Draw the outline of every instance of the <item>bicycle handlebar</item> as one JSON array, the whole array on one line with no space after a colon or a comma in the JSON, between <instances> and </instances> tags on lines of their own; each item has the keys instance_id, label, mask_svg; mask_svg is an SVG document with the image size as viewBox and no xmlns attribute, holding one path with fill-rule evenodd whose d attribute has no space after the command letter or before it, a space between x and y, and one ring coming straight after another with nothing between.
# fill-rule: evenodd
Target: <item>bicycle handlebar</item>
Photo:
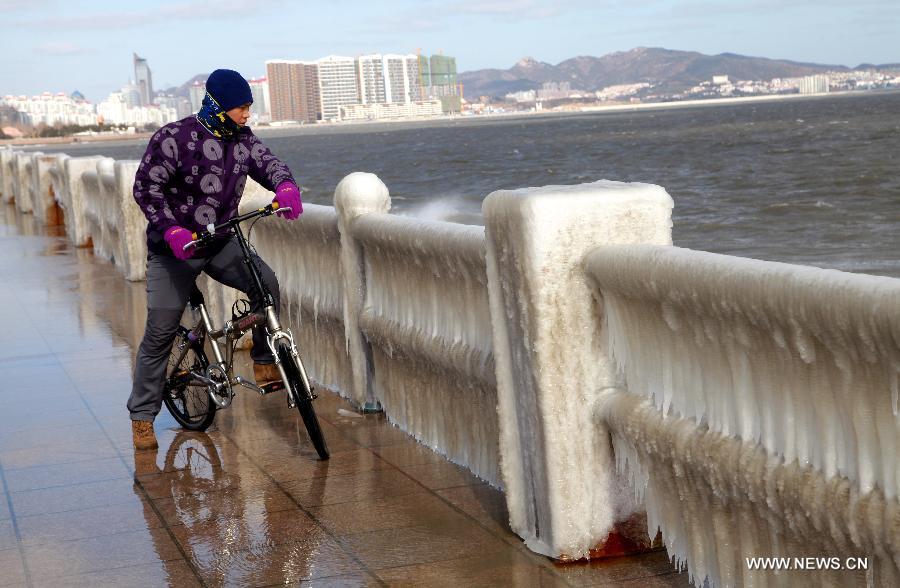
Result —
<instances>
[{"instance_id":1,"label":"bicycle handlebar","mask_svg":"<svg viewBox=\"0 0 900 588\"><path fill-rule=\"evenodd\" d=\"M218 232L225 229L229 229L240 223L253 218L264 216L269 216L278 212L287 212L293 209L290 207L280 207L277 202L272 202L271 204L246 214L235 217L219 225L213 226L211 230L203 231L200 233L192 232L192 241L183 246L183 250L186 251L191 248L212 237Z\"/></svg>"}]
</instances>

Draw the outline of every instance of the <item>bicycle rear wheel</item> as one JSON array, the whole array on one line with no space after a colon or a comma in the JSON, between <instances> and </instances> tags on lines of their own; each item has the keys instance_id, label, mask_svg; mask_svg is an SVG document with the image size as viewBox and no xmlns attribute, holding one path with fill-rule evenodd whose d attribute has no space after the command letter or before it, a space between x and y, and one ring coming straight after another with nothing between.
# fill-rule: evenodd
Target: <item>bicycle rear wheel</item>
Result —
<instances>
[{"instance_id":1,"label":"bicycle rear wheel","mask_svg":"<svg viewBox=\"0 0 900 588\"><path fill-rule=\"evenodd\" d=\"M282 365L288 380L289 393L293 394L295 401L312 443L322 461L329 459L329 452L316 414L312 405L312 392L304 385L300 370L293 355L289 344L280 340L277 345L277 352L279 360Z\"/></svg>"},{"instance_id":2,"label":"bicycle rear wheel","mask_svg":"<svg viewBox=\"0 0 900 588\"><path fill-rule=\"evenodd\" d=\"M207 386L194 378L193 374L204 374L209 363L201 341L192 342L188 339L189 329L179 325L169 362L168 372L163 391L163 401L170 413L183 428L194 431L205 431L211 424L215 416L216 407L210 398Z\"/></svg>"}]
</instances>

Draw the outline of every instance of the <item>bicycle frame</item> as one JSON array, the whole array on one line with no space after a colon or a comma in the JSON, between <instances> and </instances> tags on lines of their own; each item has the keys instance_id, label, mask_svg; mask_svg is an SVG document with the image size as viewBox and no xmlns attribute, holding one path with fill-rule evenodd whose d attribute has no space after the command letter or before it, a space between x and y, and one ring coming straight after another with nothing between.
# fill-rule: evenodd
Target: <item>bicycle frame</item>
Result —
<instances>
[{"instance_id":1,"label":"bicycle frame","mask_svg":"<svg viewBox=\"0 0 900 588\"><path fill-rule=\"evenodd\" d=\"M314 398L308 376L290 331L282 326L276 313L273 296L263 280L259 269L254 261L246 238L239 223L252 218L273 215L277 209L270 205L256 211L239 216L216 227L208 227L207 231L196 237L186 248L210 238L223 228L234 235L242 252L242 261L247 267L252 278L252 285L263 304L262 322L266 325L267 342L284 383L289 382L277 350L277 342L286 339L306 390L292 390L288 384L288 406L293 409L297 402L308 399L298 397L305 392L309 396L308 400ZM211 399L220 409L229 406L234 396L232 386L239 385L266 394L282 388L262 388L240 376L233 377L234 343L260 321L256 320L248 327L240 325L240 321L228 320L221 329L215 329L202 298L191 305L200 312L201 322L190 333L188 338L191 344L201 344L205 334L209 337L215 361L208 366L203 378L194 373L190 374L208 386ZM187 344L178 361L187 353ZM202 326L202 332L198 332L197 327Z\"/></svg>"}]
</instances>

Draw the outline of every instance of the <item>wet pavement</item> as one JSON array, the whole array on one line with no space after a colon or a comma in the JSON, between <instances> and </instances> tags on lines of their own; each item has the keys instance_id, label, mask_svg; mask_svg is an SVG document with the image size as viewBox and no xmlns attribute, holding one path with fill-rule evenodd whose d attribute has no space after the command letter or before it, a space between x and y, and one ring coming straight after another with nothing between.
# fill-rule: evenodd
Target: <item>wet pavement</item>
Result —
<instances>
[{"instance_id":1,"label":"wet pavement","mask_svg":"<svg viewBox=\"0 0 900 588\"><path fill-rule=\"evenodd\" d=\"M0 204L0 531L0 586L269 586L280 585L363 586L689 586L686 573L677 573L663 550L639 556L562 565L528 551L509 527L502 494L418 443L378 415L359 415L339 396L323 391L315 405L333 457L319 462L296 410L289 410L281 393L263 397L240 390L231 408L219 412L208 433L184 433L164 408L155 422L159 451L134 452L125 402L130 391L133 355L142 334L146 308L144 283L127 283L112 265L70 245L61 228L37 228L31 215L18 215L12 206ZM245 363L237 371L252 376Z\"/></svg>"}]
</instances>

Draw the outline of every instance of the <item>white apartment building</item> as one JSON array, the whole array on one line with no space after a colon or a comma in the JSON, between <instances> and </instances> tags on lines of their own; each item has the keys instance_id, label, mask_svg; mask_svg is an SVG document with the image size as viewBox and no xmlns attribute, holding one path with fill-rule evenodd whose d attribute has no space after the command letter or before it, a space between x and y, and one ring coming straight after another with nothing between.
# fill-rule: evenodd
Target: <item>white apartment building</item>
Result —
<instances>
[{"instance_id":1,"label":"white apartment building","mask_svg":"<svg viewBox=\"0 0 900 588\"><path fill-rule=\"evenodd\" d=\"M189 92L191 107L194 113L198 112L202 106L202 103L206 93L205 83L197 81L189 87Z\"/></svg>"},{"instance_id":2,"label":"white apartment building","mask_svg":"<svg viewBox=\"0 0 900 588\"><path fill-rule=\"evenodd\" d=\"M440 99L421 102L405 102L346 105L341 107L341 119L350 121L357 120L375 120L440 116L442 112L442 105Z\"/></svg>"},{"instance_id":3,"label":"white apartment building","mask_svg":"<svg viewBox=\"0 0 900 588\"><path fill-rule=\"evenodd\" d=\"M406 55L385 55L382 60L385 80L385 94L387 103L408 103L420 100L419 58L415 55L410 54Z\"/></svg>"},{"instance_id":4,"label":"white apartment building","mask_svg":"<svg viewBox=\"0 0 900 588\"><path fill-rule=\"evenodd\" d=\"M375 104L408 103L420 100L420 87L418 57L414 55L373 54L357 57L357 68L360 92L360 104Z\"/></svg>"},{"instance_id":5,"label":"white apartment building","mask_svg":"<svg viewBox=\"0 0 900 588\"><path fill-rule=\"evenodd\" d=\"M157 106L130 108L123 92L114 92L105 100L97 105L97 113L107 125L128 125L141 126L149 124L160 126L178 120L178 113L176 109L169 107L161 107Z\"/></svg>"},{"instance_id":6,"label":"white apartment building","mask_svg":"<svg viewBox=\"0 0 900 588\"><path fill-rule=\"evenodd\" d=\"M85 101L75 100L63 93L52 94L49 92L45 92L39 96L4 96L1 102L24 114L28 123L32 125L44 124L49 126L58 125L70 125L89 126L97 123L97 116L93 105Z\"/></svg>"},{"instance_id":7,"label":"white apartment building","mask_svg":"<svg viewBox=\"0 0 900 588\"><path fill-rule=\"evenodd\" d=\"M374 54L376 55L367 55L358 57L356 61L357 65L357 73L359 82L360 104L368 104L383 103L387 101L385 87L386 83L384 61L382 55Z\"/></svg>"},{"instance_id":8,"label":"white apartment building","mask_svg":"<svg viewBox=\"0 0 900 588\"><path fill-rule=\"evenodd\" d=\"M340 120L340 107L342 106L360 103L360 95L357 83L357 67L355 58L336 56L328 56L317 61L319 90L321 101L322 120L329 121Z\"/></svg>"},{"instance_id":9,"label":"white apartment building","mask_svg":"<svg viewBox=\"0 0 900 588\"><path fill-rule=\"evenodd\" d=\"M269 122L271 119L271 107L268 81L266 77L262 77L248 80L250 86L253 103L251 110L251 116L254 122Z\"/></svg>"},{"instance_id":10,"label":"white apartment building","mask_svg":"<svg viewBox=\"0 0 900 588\"><path fill-rule=\"evenodd\" d=\"M824 75L815 75L801 78L799 81L799 92L802 94L811 94L828 93L830 88L830 81L828 76Z\"/></svg>"}]
</instances>

